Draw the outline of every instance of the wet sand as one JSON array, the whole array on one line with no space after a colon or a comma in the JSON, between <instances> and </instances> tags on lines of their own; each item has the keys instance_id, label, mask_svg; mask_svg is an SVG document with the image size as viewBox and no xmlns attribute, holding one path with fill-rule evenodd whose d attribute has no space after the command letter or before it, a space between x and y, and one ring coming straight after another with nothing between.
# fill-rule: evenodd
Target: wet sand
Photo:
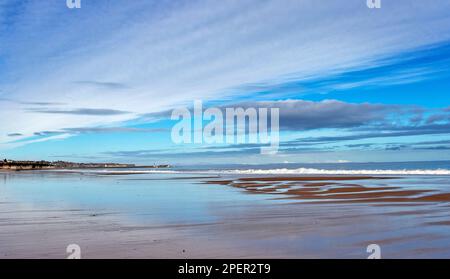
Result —
<instances>
[{"instance_id":1,"label":"wet sand","mask_svg":"<svg viewBox=\"0 0 450 279\"><path fill-rule=\"evenodd\" d=\"M305 176L277 177L272 176L270 177L252 177L238 178L234 180L210 180L205 183L233 186L231 187L241 188L251 193L266 193L282 195L281 199L290 199L320 203L385 203L389 202L404 203L437 202L446 203L450 203L450 189L444 189L444 192L434 189L409 190L405 187L383 185L382 187L367 186L357 183L358 181L371 180L386 180L399 179L394 177L354 176L319 176L309 177ZM325 182L315 182L317 181L327 181Z\"/></svg>"},{"instance_id":2,"label":"wet sand","mask_svg":"<svg viewBox=\"0 0 450 279\"><path fill-rule=\"evenodd\" d=\"M108 259L123 258L218 258L231 256L242 257L253 257L258 255L249 249L245 254L235 252L232 245L223 243L220 239L211 238L196 234L199 226L208 227L216 224L191 224L165 225L161 224L147 225L127 224L116 213L106 212L100 212L92 213L77 209L64 211L54 210L5 210L5 204L0 204L0 258L25 259L47 258L56 259L64 259L70 255L65 250L70 243L80 245L82 258L104 258Z\"/></svg>"},{"instance_id":3,"label":"wet sand","mask_svg":"<svg viewBox=\"0 0 450 279\"><path fill-rule=\"evenodd\" d=\"M136 174L122 175L85 175L73 173L57 174L9 174L0 185L0 258L66 258L66 246L76 242L81 248L83 258L367 258L366 246L373 243L380 244L383 258L450 258L450 186L448 177L430 178L355 176L232 176L216 177L212 176L170 175L161 176ZM42 194L42 201L37 197Z\"/></svg>"}]
</instances>

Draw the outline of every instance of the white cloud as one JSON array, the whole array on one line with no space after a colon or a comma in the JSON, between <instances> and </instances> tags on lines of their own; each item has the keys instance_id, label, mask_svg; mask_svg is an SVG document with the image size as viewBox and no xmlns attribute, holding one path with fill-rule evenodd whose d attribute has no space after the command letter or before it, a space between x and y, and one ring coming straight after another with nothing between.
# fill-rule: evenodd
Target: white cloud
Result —
<instances>
[{"instance_id":1,"label":"white cloud","mask_svg":"<svg viewBox=\"0 0 450 279\"><path fill-rule=\"evenodd\" d=\"M67 133L65 134L61 134L53 136L46 137L44 138L33 139L21 141L12 142L4 143L0 143L0 147L9 149L18 147L34 143L44 142L48 141L59 140L63 140L73 136L72 134Z\"/></svg>"},{"instance_id":2,"label":"white cloud","mask_svg":"<svg viewBox=\"0 0 450 279\"><path fill-rule=\"evenodd\" d=\"M307 0L263 1L259 0L205 1L136 1L113 4L109 1L86 1L81 9L74 11L52 1L33 1L21 9L8 11L8 5L0 6L0 58L5 61L0 68L5 75L0 76L0 97L32 102L53 102L66 104L53 109L73 110L81 108L96 109L108 109L134 112L130 114L104 116L43 114L24 110L35 107L29 104L0 101L0 119L7 119L0 127L0 142L8 141L7 134L20 133L28 136L37 131L56 130L64 128L102 125L131 119L138 114L163 110L195 99L224 98L234 93L233 89L246 84L265 82L279 82L285 79L305 79L372 65L377 59L450 39L449 1L385 1L382 9L373 10L366 7L365 0L319 1ZM85 86L89 85L113 85L120 90L103 86Z\"/></svg>"}]
</instances>

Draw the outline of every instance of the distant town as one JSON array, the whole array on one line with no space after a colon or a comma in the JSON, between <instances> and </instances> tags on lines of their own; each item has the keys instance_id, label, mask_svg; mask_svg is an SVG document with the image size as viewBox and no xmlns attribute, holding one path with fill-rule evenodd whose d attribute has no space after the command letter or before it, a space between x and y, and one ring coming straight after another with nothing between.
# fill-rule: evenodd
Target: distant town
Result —
<instances>
[{"instance_id":1,"label":"distant town","mask_svg":"<svg viewBox=\"0 0 450 279\"><path fill-rule=\"evenodd\" d=\"M52 161L54 162L46 161L18 161L6 159L0 161L0 169L7 170L28 170L51 169L80 169L103 168L167 168L171 165L163 165L141 166L137 166L134 164L107 163L81 163L62 161Z\"/></svg>"}]
</instances>

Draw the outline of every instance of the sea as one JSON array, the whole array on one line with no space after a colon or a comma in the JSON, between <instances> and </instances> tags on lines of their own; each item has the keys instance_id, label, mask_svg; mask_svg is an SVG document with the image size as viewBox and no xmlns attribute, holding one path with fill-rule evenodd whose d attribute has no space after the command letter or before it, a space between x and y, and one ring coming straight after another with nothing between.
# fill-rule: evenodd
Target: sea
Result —
<instances>
[{"instance_id":1,"label":"sea","mask_svg":"<svg viewBox=\"0 0 450 279\"><path fill-rule=\"evenodd\" d=\"M450 258L450 161L431 162L346 163L238 165L215 165L175 166L165 169L137 168L119 169L49 170L9 172L0 172L0 258L63 258L67 244L74 243L81 246L84 258L345 258L368 258L367 246L373 244L380 245L383 258Z\"/></svg>"}]
</instances>

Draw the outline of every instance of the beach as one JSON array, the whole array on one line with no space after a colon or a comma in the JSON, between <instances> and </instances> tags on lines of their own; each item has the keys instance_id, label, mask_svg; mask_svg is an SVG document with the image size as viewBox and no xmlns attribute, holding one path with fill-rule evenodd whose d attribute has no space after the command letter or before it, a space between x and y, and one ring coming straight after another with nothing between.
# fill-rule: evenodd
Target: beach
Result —
<instances>
[{"instance_id":1,"label":"beach","mask_svg":"<svg viewBox=\"0 0 450 279\"><path fill-rule=\"evenodd\" d=\"M0 172L0 258L67 258L67 245L74 244L81 246L81 258L368 258L367 246L371 244L380 245L382 258L450 258L450 177L445 175L324 175L260 174L129 170L79 171L60 171Z\"/></svg>"}]
</instances>

